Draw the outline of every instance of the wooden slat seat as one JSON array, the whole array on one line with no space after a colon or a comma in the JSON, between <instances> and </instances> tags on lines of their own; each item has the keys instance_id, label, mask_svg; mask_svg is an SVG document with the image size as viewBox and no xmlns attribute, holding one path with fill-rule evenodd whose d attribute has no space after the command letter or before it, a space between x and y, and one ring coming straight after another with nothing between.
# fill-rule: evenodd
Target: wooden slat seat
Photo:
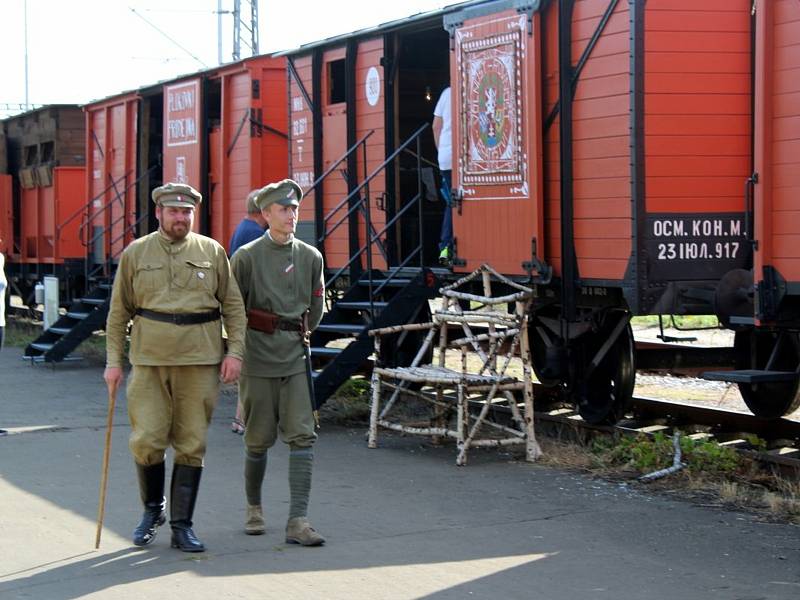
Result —
<instances>
[{"instance_id":1,"label":"wooden slat seat","mask_svg":"<svg viewBox=\"0 0 800 600\"><path fill-rule=\"evenodd\" d=\"M371 330L369 334L375 338L375 356L381 356L381 337L413 331L427 331L427 335L410 366L393 368L375 365L371 379L372 395L368 446L377 447L378 427L419 435L428 435L438 439L455 439L457 447L456 465L465 465L469 447L500 447L524 444L526 461L534 461L542 453L534 437L533 420L532 371L527 331L528 313L532 299L532 290L501 276L486 264L479 269L452 285L442 289L443 308L435 313L432 322L410 324ZM459 292L458 287L478 277L482 279L484 295ZM516 288L516 292L499 297L491 297L492 278L501 280L504 286ZM431 355L431 348L437 333L439 342L436 364L424 364L422 358ZM461 369L455 369L445 363L448 349L460 355ZM522 360L522 379L507 373L511 360ZM491 310L462 311L458 301L476 302ZM472 350L480 359L480 366L469 371L467 354ZM419 407L432 410L428 427L419 421ZM510 314L497 309L513 303L517 308ZM451 340L452 329L460 329L463 335ZM410 402L418 404L410 411L402 408ZM497 421L498 413L508 414L508 418ZM522 403L512 392L522 392Z\"/></svg>"}]
</instances>

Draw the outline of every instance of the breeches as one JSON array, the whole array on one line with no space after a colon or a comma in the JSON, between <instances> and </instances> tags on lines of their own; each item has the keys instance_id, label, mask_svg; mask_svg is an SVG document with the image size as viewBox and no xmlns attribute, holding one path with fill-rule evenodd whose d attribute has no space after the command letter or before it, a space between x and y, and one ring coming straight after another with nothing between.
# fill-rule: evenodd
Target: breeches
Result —
<instances>
[{"instance_id":1,"label":"breeches","mask_svg":"<svg viewBox=\"0 0 800 600\"><path fill-rule=\"evenodd\" d=\"M244 441L248 451L259 454L272 447L279 435L283 442L295 448L311 447L317 438L314 428L314 423L306 373L300 373L286 377L272 378L241 375L239 383L239 396L242 404L245 427Z\"/></svg>"},{"instance_id":2,"label":"breeches","mask_svg":"<svg viewBox=\"0 0 800 600\"><path fill-rule=\"evenodd\" d=\"M184 366L134 366L127 387L127 397L128 413L132 429L129 444L136 463L147 466L165 461L165 449L171 445L175 452L175 463L193 466L202 466L206 447L207 430L218 398L219 388L219 367L215 365L188 365Z\"/></svg>"}]
</instances>

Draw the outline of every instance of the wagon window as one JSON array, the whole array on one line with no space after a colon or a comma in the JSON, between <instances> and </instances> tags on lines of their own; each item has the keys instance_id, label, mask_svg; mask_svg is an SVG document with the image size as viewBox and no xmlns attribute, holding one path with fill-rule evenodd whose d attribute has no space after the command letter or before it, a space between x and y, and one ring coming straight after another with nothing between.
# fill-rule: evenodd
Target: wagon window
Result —
<instances>
[{"instance_id":1,"label":"wagon window","mask_svg":"<svg viewBox=\"0 0 800 600\"><path fill-rule=\"evenodd\" d=\"M32 166L38 163L38 145L30 145L23 148L23 166Z\"/></svg>"},{"instance_id":2,"label":"wagon window","mask_svg":"<svg viewBox=\"0 0 800 600\"><path fill-rule=\"evenodd\" d=\"M345 59L341 59L328 62L328 104L342 103L346 101L345 92Z\"/></svg>"},{"instance_id":3,"label":"wagon window","mask_svg":"<svg viewBox=\"0 0 800 600\"><path fill-rule=\"evenodd\" d=\"M52 161L54 158L54 142L50 141L41 144L41 162L46 163Z\"/></svg>"}]
</instances>

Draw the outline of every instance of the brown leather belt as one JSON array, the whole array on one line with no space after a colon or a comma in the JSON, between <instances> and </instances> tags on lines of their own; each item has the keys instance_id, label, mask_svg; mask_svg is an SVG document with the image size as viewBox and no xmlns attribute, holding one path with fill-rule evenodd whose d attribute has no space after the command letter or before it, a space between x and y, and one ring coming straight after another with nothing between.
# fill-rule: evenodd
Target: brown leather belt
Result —
<instances>
[{"instance_id":1,"label":"brown leather belt","mask_svg":"<svg viewBox=\"0 0 800 600\"><path fill-rule=\"evenodd\" d=\"M220 309L218 308L206 313L164 313L140 308L135 311L135 314L151 320L179 325L189 325L200 324L215 321L220 319L221 315Z\"/></svg>"},{"instance_id":2,"label":"brown leather belt","mask_svg":"<svg viewBox=\"0 0 800 600\"><path fill-rule=\"evenodd\" d=\"M287 320L270 311L254 308L247 310L247 324L248 328L268 334L272 334L277 330L300 332L302 331L302 323L299 321Z\"/></svg>"}]
</instances>

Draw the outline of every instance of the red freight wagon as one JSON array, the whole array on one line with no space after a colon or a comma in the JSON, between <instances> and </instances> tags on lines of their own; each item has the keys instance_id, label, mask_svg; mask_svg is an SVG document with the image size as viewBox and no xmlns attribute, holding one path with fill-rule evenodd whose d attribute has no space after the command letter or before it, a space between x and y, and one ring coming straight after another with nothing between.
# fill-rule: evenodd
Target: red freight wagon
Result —
<instances>
[{"instance_id":1,"label":"red freight wagon","mask_svg":"<svg viewBox=\"0 0 800 600\"><path fill-rule=\"evenodd\" d=\"M541 380L560 385L587 419L598 422L618 419L632 393L635 370L630 316L641 314L717 314L724 323L741 329L753 326L752 271L755 250L759 320L770 317L768 303L790 308L796 256L791 198L796 183L798 96L797 2L645 0L498 0L465 3L302 47L289 53L290 169L310 195L301 218L313 233L330 267L365 268L367 218L371 221L377 267L434 266L442 204L425 202L427 180L438 182L433 144L427 129L438 93L450 83L453 110L455 259L451 271L463 274L487 261L506 275L524 278L536 286L539 299L532 315L535 364ZM769 387L740 373L739 385L754 396L751 408L762 415L778 412L759 405L771 392ZM782 366L786 379L800 361L796 332ZM778 400L780 410L793 407L798 378L794 374ZM737 342L743 355L754 343Z\"/></svg>"},{"instance_id":2,"label":"red freight wagon","mask_svg":"<svg viewBox=\"0 0 800 600\"><path fill-rule=\"evenodd\" d=\"M72 285L74 277L82 275L84 251L78 236L79 220L71 217L84 201L84 139L83 118L79 106L53 105L9 118L4 122L5 142L3 153L8 175L0 176L0 235L4 240L7 274L17 289L27 296L32 293L34 284L44 274L61 276L65 290Z\"/></svg>"},{"instance_id":3,"label":"red freight wagon","mask_svg":"<svg viewBox=\"0 0 800 600\"><path fill-rule=\"evenodd\" d=\"M157 227L150 200L150 190L167 181L189 183L204 194L195 229L213 237L227 246L234 229L245 215L245 199L250 190L287 176L286 79L284 59L260 56L87 105L87 144L92 153L93 167L90 173L92 239L104 241L100 246L95 246L94 257L98 263L109 257L114 261L131 239Z\"/></svg>"},{"instance_id":4,"label":"red freight wagon","mask_svg":"<svg viewBox=\"0 0 800 600\"><path fill-rule=\"evenodd\" d=\"M732 271L721 282L720 287L738 292L738 309L752 318L739 319L743 326L736 332L735 343L738 370L730 373L714 373L712 378L737 382L744 400L752 411L763 416L775 417L790 413L799 406L798 373L800 369L800 345L797 332L800 327L800 3L789 0L757 0L753 3L754 25L754 124L752 176L748 178L745 197L748 220L745 230L748 245L754 250L753 270ZM759 327L748 326L753 320Z\"/></svg>"},{"instance_id":5,"label":"red freight wagon","mask_svg":"<svg viewBox=\"0 0 800 600\"><path fill-rule=\"evenodd\" d=\"M34 361L54 362L61 360L104 321L109 299L109 281L122 250L135 238L157 228L150 192L164 181L190 183L205 196L196 219L196 229L217 239L226 247L235 227L246 213L245 198L250 190L287 176L286 81L285 59L260 56L98 101L85 106L86 150L91 162L85 180L88 196L84 195L75 214L85 248L87 290L83 297L75 300L63 318L26 348L25 356ZM42 215L60 215L43 210Z\"/></svg>"}]
</instances>

